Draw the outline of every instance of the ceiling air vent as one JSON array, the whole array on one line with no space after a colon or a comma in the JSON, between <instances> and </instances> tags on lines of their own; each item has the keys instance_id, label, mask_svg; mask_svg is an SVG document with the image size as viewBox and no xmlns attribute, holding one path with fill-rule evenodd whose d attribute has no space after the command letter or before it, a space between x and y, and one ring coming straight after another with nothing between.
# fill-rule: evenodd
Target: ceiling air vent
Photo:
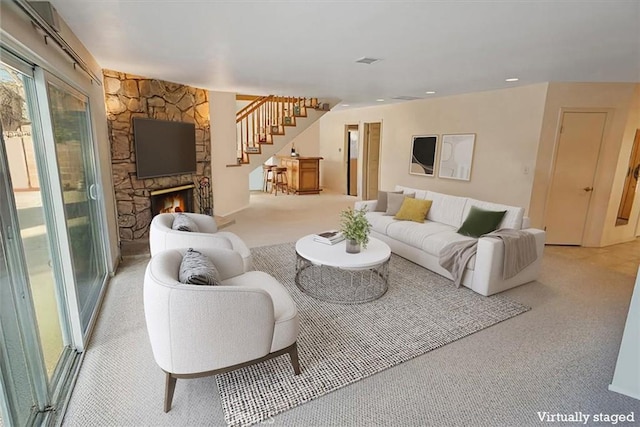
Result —
<instances>
[{"instance_id":1,"label":"ceiling air vent","mask_svg":"<svg viewBox=\"0 0 640 427\"><path fill-rule=\"evenodd\" d=\"M356 61L357 63L361 63L369 65L374 63L380 61L380 59L374 58L364 57L357 60Z\"/></svg>"},{"instance_id":2,"label":"ceiling air vent","mask_svg":"<svg viewBox=\"0 0 640 427\"><path fill-rule=\"evenodd\" d=\"M397 97L392 97L392 99L397 100L403 100L408 101L412 100L423 99L419 97L409 96L395 96Z\"/></svg>"}]
</instances>

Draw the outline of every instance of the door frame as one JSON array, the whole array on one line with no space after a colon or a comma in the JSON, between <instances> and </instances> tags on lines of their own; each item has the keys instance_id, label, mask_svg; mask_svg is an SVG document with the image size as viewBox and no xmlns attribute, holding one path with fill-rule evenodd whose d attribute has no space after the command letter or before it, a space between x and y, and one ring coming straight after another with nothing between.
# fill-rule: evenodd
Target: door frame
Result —
<instances>
[{"instance_id":1,"label":"door frame","mask_svg":"<svg viewBox=\"0 0 640 427\"><path fill-rule=\"evenodd\" d=\"M357 197L358 195L358 188L357 181L359 162L357 162L355 170L351 170L351 163L350 136L350 131L358 131L358 156L357 161L360 157L361 145L360 128L359 124L345 124L344 144L346 181L346 190L345 194ZM355 191L357 191L355 195L350 194L351 188L351 175L355 175L356 187Z\"/></svg>"},{"instance_id":2,"label":"door frame","mask_svg":"<svg viewBox=\"0 0 640 427\"><path fill-rule=\"evenodd\" d=\"M547 177L547 184L544 207L543 223L545 231L549 213L548 208L550 204L553 180L555 173L563 120L564 113L605 113L606 117L599 149L598 160L594 173L593 190L590 198L582 236L582 241L580 246L598 246L598 241L597 230L593 230L592 224L594 217L594 206L593 202L604 189L600 188L600 175L602 171L602 148L610 133L611 124L614 117L614 109L608 108L591 108L569 107L561 107L558 114L551 159L552 166L549 170Z\"/></svg>"},{"instance_id":3,"label":"door frame","mask_svg":"<svg viewBox=\"0 0 640 427\"><path fill-rule=\"evenodd\" d=\"M361 148L362 165L358 167L362 170L362 177L359 190L359 194L361 194L363 200L367 200L371 199L371 195L369 194L368 187L369 176L368 169L370 148L369 143L369 125L378 123L380 127L378 149L378 168L377 172L378 182L378 192L380 188L380 172L382 160L382 144L383 122L381 119L377 121L362 122L362 141Z\"/></svg>"}]
</instances>

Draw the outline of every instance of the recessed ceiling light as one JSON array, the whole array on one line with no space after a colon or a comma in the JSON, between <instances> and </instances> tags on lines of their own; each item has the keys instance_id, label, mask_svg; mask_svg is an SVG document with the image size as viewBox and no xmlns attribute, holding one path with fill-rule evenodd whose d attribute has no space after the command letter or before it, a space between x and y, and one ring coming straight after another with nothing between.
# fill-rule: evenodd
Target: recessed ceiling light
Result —
<instances>
[{"instance_id":1,"label":"recessed ceiling light","mask_svg":"<svg viewBox=\"0 0 640 427\"><path fill-rule=\"evenodd\" d=\"M370 65L376 62L380 61L380 59L376 58L367 57L363 57L361 58L356 60L357 63L361 63L365 64Z\"/></svg>"},{"instance_id":2,"label":"recessed ceiling light","mask_svg":"<svg viewBox=\"0 0 640 427\"><path fill-rule=\"evenodd\" d=\"M508 78L504 80L507 82L515 82L520 80L517 78Z\"/></svg>"},{"instance_id":3,"label":"recessed ceiling light","mask_svg":"<svg viewBox=\"0 0 640 427\"><path fill-rule=\"evenodd\" d=\"M382 102L385 100L381 98L380 98L375 100L378 102Z\"/></svg>"},{"instance_id":4,"label":"recessed ceiling light","mask_svg":"<svg viewBox=\"0 0 640 427\"><path fill-rule=\"evenodd\" d=\"M433 91L427 91L424 93L431 95L431 94L435 94L437 92Z\"/></svg>"},{"instance_id":5,"label":"recessed ceiling light","mask_svg":"<svg viewBox=\"0 0 640 427\"><path fill-rule=\"evenodd\" d=\"M347 107L351 105L349 104L342 104L343 107Z\"/></svg>"}]
</instances>

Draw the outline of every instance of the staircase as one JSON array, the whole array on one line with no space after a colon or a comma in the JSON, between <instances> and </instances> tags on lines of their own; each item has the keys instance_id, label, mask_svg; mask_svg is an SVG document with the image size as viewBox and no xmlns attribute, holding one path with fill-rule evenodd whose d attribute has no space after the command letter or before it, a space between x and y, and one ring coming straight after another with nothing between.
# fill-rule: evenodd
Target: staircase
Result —
<instances>
[{"instance_id":1,"label":"staircase","mask_svg":"<svg viewBox=\"0 0 640 427\"><path fill-rule=\"evenodd\" d=\"M271 95L260 97L236 113L237 164L227 166L239 166L251 163L251 156L253 155L263 159L265 154L272 154L276 152L286 144L290 138L276 138L283 137L287 134L287 129L298 126L300 119L308 117L309 109L323 113L328 111L329 104L322 104L315 98L287 97ZM267 147L271 147L270 153L265 152Z\"/></svg>"}]
</instances>

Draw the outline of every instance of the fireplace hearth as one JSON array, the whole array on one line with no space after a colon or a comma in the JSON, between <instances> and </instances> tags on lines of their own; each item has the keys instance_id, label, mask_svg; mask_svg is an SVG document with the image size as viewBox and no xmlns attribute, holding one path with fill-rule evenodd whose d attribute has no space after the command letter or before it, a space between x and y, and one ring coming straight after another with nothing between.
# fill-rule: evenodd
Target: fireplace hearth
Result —
<instances>
[{"instance_id":1,"label":"fireplace hearth","mask_svg":"<svg viewBox=\"0 0 640 427\"><path fill-rule=\"evenodd\" d=\"M193 212L193 194L195 186L194 184L189 184L180 186L151 191L151 211L153 216L163 213Z\"/></svg>"}]
</instances>

